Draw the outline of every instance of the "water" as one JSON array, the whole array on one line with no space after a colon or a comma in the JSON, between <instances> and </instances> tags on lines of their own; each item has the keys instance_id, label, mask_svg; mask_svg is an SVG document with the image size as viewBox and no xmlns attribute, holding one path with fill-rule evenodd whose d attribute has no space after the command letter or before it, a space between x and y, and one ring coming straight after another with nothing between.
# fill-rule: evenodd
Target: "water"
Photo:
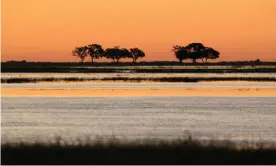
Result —
<instances>
[{"instance_id":1,"label":"water","mask_svg":"<svg viewBox=\"0 0 276 166\"><path fill-rule=\"evenodd\" d=\"M88 78L94 78L115 77L165 77L267 77L276 78L276 73L1 73L1 78L11 78L15 77L26 78L46 78L50 77L59 78L69 77Z\"/></svg>"},{"instance_id":2,"label":"water","mask_svg":"<svg viewBox=\"0 0 276 166\"><path fill-rule=\"evenodd\" d=\"M218 81L214 82L210 82L188 83L157 83L159 82L151 83L106 83L84 82L74 82L66 83L62 82L60 83L56 82L52 83L25 83L17 84L19 83L11 84L1 84L2 88L26 88L31 89L29 88L50 89L83 89L87 88L98 89L134 89L149 88L154 89L159 88L157 89L176 88L225 88L229 89L238 88L275 88L276 86L276 82L257 82L235 81L223 82Z\"/></svg>"},{"instance_id":3,"label":"water","mask_svg":"<svg viewBox=\"0 0 276 166\"><path fill-rule=\"evenodd\" d=\"M272 97L248 97L223 97L219 96L215 97L178 97L174 96L154 97L148 97L144 96L136 97L76 97L72 96L62 97L30 97L26 96L22 97L17 96L13 97L2 96L2 141L21 140L49 139L55 135L59 135L65 138L92 136L119 136L127 138L177 138L185 136L189 130L195 138L206 139L257 140L276 141L276 95ZM1 87L7 89L20 88L39 89L43 92L44 89L137 89L137 91L142 88L156 89L185 88L208 88L212 89L221 88L229 89L234 88L244 88L248 89L253 88L259 89L266 88L276 88L276 82L239 82L210 82L188 83L99 83L86 82L58 83L57 82L43 83L2 84ZM150 74L136 73L41 73L3 73L0 78L5 78L18 77L22 78L69 77L92 78L115 77L119 76L124 77L269 77L276 78L276 73L230 73L220 74L208 73L204 74L196 73L173 73L169 74L155 73Z\"/></svg>"},{"instance_id":4,"label":"water","mask_svg":"<svg viewBox=\"0 0 276 166\"><path fill-rule=\"evenodd\" d=\"M186 131L190 131L194 137L204 139L214 139L223 138L234 140L257 140L276 141L276 97L172 97L169 96L165 97L4 97L2 99L2 141L23 139L24 140L43 138L47 139L55 135L60 135L65 138L79 137L87 135L96 136L121 136L127 138L175 138L184 136Z\"/></svg>"}]
</instances>

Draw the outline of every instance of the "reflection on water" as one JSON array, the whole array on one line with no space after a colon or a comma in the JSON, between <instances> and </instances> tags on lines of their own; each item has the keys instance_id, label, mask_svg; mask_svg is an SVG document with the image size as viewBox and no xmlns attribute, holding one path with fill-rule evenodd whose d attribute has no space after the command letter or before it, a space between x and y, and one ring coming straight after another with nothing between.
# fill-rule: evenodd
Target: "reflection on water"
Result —
<instances>
[{"instance_id":1,"label":"reflection on water","mask_svg":"<svg viewBox=\"0 0 276 166\"><path fill-rule=\"evenodd\" d=\"M62 135L64 137L81 136L88 134L93 136L98 135L109 135L122 136L132 138L147 137L163 137L167 138L180 137L189 129L195 137L206 138L249 139L276 140L276 97L170 97L165 97L2 97L2 141L21 138L34 138L41 137L46 138L54 134Z\"/></svg>"},{"instance_id":2,"label":"reflection on water","mask_svg":"<svg viewBox=\"0 0 276 166\"><path fill-rule=\"evenodd\" d=\"M61 82L63 83L38 83L6 84L2 84L2 88L27 88L54 89L52 88L64 89L68 88L73 89L83 89L87 88L100 89L118 89L127 88L125 89L156 88L162 89L171 88L216 88L214 89L221 88L275 88L276 86L276 82L249 82L243 81L245 82L237 81L225 81L223 82L218 81L214 82L209 82L187 83L111 83L106 83L102 82L100 83L94 82L74 83L76 82L67 83Z\"/></svg>"},{"instance_id":3,"label":"reflection on water","mask_svg":"<svg viewBox=\"0 0 276 166\"><path fill-rule=\"evenodd\" d=\"M59 78L68 77L89 78L93 78L114 77L119 77L117 76L124 77L269 77L276 78L276 74L274 73L2 73L1 76L3 78L19 77L22 78L43 78L52 77Z\"/></svg>"}]
</instances>

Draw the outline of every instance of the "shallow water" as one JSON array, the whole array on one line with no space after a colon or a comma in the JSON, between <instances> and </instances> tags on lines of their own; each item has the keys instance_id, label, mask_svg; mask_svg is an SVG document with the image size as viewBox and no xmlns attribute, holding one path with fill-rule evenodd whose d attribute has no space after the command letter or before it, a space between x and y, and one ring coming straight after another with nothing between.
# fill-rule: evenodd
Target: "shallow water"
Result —
<instances>
[{"instance_id":1,"label":"shallow water","mask_svg":"<svg viewBox=\"0 0 276 166\"><path fill-rule=\"evenodd\" d=\"M211 139L223 138L235 140L243 139L250 140L259 140L276 141L276 97L172 97L168 96L166 97L2 97L2 141L17 139L27 140L40 138L47 139L55 135L60 135L65 138L75 137L89 135L93 136L97 135L104 136L122 136L128 138L148 138L153 137L170 138L181 137L186 134L186 131L191 131L193 136L203 139Z\"/></svg>"},{"instance_id":2,"label":"shallow water","mask_svg":"<svg viewBox=\"0 0 276 166\"><path fill-rule=\"evenodd\" d=\"M94 82L90 81L92 82L74 82L66 83L62 82L58 83L59 82L49 83L26 83L16 84L18 83L12 84L2 84L2 88L30 88L51 89L55 88L62 89L81 89L85 88L102 89L116 89L125 88L130 89L151 88L157 88L161 89L172 88L275 88L276 86L276 82L257 82L235 81L221 81L209 82L187 83L160 83L156 82L148 83L117 83L119 82L113 83L112 82L106 83L102 82L100 83Z\"/></svg>"},{"instance_id":3,"label":"shallow water","mask_svg":"<svg viewBox=\"0 0 276 166\"><path fill-rule=\"evenodd\" d=\"M114 77L164 77L267 77L276 78L276 73L1 73L1 77L4 78L11 78L15 77L26 78L43 78L52 77L59 78L68 77L89 78L93 78Z\"/></svg>"}]
</instances>

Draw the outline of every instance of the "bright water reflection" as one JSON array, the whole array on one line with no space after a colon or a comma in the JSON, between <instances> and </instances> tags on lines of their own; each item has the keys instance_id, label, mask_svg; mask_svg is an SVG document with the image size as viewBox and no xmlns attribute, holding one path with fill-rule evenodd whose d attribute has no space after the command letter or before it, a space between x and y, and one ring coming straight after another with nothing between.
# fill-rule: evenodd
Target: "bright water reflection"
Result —
<instances>
[{"instance_id":1,"label":"bright water reflection","mask_svg":"<svg viewBox=\"0 0 276 166\"><path fill-rule=\"evenodd\" d=\"M2 141L4 141L21 138L25 139L41 137L46 138L55 134L70 138L68 137L84 136L86 133L93 136L100 135L104 136L109 135L122 136L131 138L150 137L155 137L170 138L181 137L188 130L192 132L194 136L202 138L213 138L242 139L259 139L276 141L276 97L171 97L166 97L2 97Z\"/></svg>"}]
</instances>

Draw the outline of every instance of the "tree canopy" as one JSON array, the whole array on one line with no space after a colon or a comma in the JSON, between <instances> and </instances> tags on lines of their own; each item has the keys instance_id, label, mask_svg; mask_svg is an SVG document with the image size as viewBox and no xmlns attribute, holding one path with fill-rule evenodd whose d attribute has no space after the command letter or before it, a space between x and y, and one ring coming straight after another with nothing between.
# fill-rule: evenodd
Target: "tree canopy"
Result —
<instances>
[{"instance_id":1,"label":"tree canopy","mask_svg":"<svg viewBox=\"0 0 276 166\"><path fill-rule=\"evenodd\" d=\"M141 49L137 48L130 48L131 58L132 56L133 62L133 63L137 63L136 62L138 58L142 58L145 57L145 54Z\"/></svg>"},{"instance_id":2,"label":"tree canopy","mask_svg":"<svg viewBox=\"0 0 276 166\"><path fill-rule=\"evenodd\" d=\"M97 44L90 44L92 45L88 45L87 48L88 54L89 54L91 58L91 61L93 64L94 60L94 59L98 59L104 56L104 52L105 52L102 47L101 45Z\"/></svg>"},{"instance_id":3,"label":"tree canopy","mask_svg":"<svg viewBox=\"0 0 276 166\"><path fill-rule=\"evenodd\" d=\"M119 60L123 58L130 58L132 57L131 54L128 49L124 48L120 48L119 46L115 46L114 48L107 48L105 51L105 57L108 59L112 59L113 62L119 63Z\"/></svg>"},{"instance_id":4,"label":"tree canopy","mask_svg":"<svg viewBox=\"0 0 276 166\"><path fill-rule=\"evenodd\" d=\"M75 47L75 48L72 52L73 56L78 56L76 57L80 58L81 62L83 62L88 54L87 53L87 47L85 46L83 47Z\"/></svg>"},{"instance_id":5,"label":"tree canopy","mask_svg":"<svg viewBox=\"0 0 276 166\"><path fill-rule=\"evenodd\" d=\"M179 61L181 64L183 61L184 60L189 59L188 49L184 48L186 47L175 45L177 46L173 46L173 50L172 50L174 53L176 57Z\"/></svg>"},{"instance_id":6,"label":"tree canopy","mask_svg":"<svg viewBox=\"0 0 276 166\"><path fill-rule=\"evenodd\" d=\"M220 53L216 50L210 47L206 47L201 43L192 43L185 46L178 46L180 45L173 46L172 52L173 50L174 54L181 64L184 61L182 60L191 59L193 63L196 63L198 59L201 59L203 63L206 63L208 59L215 59L219 58Z\"/></svg>"},{"instance_id":7,"label":"tree canopy","mask_svg":"<svg viewBox=\"0 0 276 166\"><path fill-rule=\"evenodd\" d=\"M97 44L91 44L89 45L80 47L76 47L72 52L73 56L77 56L80 60L82 63L88 55L90 56L92 64L93 62L94 64L94 59L105 58L110 59L115 63L119 63L120 59L131 58L134 64L140 58L146 57L144 51L139 48L136 47L128 49L124 48L120 48L119 46L116 46L112 48L108 48L104 49L101 45ZM211 47L207 47L205 46L201 43L191 43L186 46L174 45L172 51L180 63L183 63L184 60L188 60L188 59L192 60L193 63L197 63L197 60L201 59L203 63L205 63L210 59L215 59L219 58L220 52L216 50Z\"/></svg>"},{"instance_id":8,"label":"tree canopy","mask_svg":"<svg viewBox=\"0 0 276 166\"><path fill-rule=\"evenodd\" d=\"M113 62L119 63L120 59L127 58L132 58L133 62L137 62L135 61L139 58L145 57L145 54L141 49L137 48L132 48L129 50L125 48L121 48L118 46L116 46L112 48L108 48L104 50L102 46L98 44L91 44L86 46L80 47L76 47L72 52L73 56L77 56L80 59L82 63L89 54L92 63L94 63L94 59L104 58L111 59L112 59Z\"/></svg>"}]
</instances>

